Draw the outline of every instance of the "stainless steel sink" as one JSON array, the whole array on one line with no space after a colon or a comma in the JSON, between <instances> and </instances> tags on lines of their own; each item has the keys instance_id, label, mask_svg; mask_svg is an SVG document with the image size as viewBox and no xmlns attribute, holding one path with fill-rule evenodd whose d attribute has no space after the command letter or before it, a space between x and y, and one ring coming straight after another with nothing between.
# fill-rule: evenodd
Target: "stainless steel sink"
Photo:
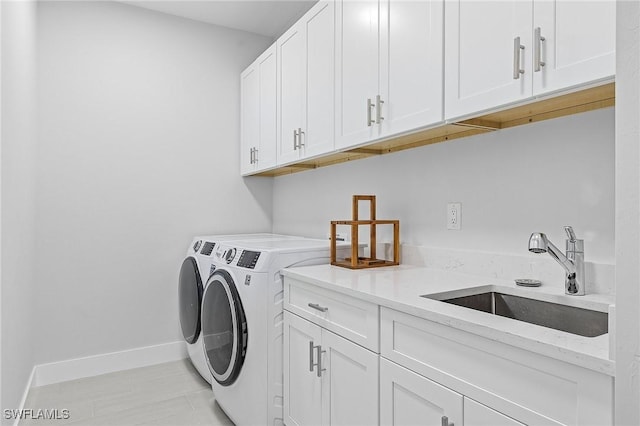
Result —
<instances>
[{"instance_id":1,"label":"stainless steel sink","mask_svg":"<svg viewBox=\"0 0 640 426\"><path fill-rule=\"evenodd\" d=\"M544 301L497 292L490 291L461 297L441 298L436 295L426 295L422 296L452 304L541 326L550 328L586 337L595 337L608 333L608 313L582 308Z\"/></svg>"}]
</instances>

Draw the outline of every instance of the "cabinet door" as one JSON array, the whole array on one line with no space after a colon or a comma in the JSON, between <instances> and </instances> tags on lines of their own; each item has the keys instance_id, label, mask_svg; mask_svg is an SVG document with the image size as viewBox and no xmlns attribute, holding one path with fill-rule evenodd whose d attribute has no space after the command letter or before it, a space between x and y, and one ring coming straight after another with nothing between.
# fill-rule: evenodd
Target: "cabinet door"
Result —
<instances>
[{"instance_id":1,"label":"cabinet door","mask_svg":"<svg viewBox=\"0 0 640 426\"><path fill-rule=\"evenodd\" d=\"M317 361L315 347L321 345L321 329L316 325L291 313L284 311L284 423L290 426L297 425L320 425L322 417L322 398L321 385L322 381L317 375L317 371L313 364Z\"/></svg>"},{"instance_id":2,"label":"cabinet door","mask_svg":"<svg viewBox=\"0 0 640 426\"><path fill-rule=\"evenodd\" d=\"M365 142L377 136L379 127L369 121L369 116L375 119L375 109L368 107L367 99L374 103L378 93L378 69L379 65L378 50L379 13L378 8L378 1L354 1L344 0L336 3L336 48L336 76L337 80L336 89L336 137L335 142L336 148L342 148Z\"/></svg>"},{"instance_id":3,"label":"cabinet door","mask_svg":"<svg viewBox=\"0 0 640 426\"><path fill-rule=\"evenodd\" d=\"M615 76L616 6L614 0L577 1L573 0L535 0L534 5L534 49L539 49L540 59L545 64L536 68L536 55L534 55L534 94L544 93L600 79ZM543 40L535 36L538 31Z\"/></svg>"},{"instance_id":4,"label":"cabinet door","mask_svg":"<svg viewBox=\"0 0 640 426\"><path fill-rule=\"evenodd\" d=\"M327 330L322 329L322 368L326 370L322 371L322 390L323 394L322 423L326 425L379 425L378 408L378 364L379 356L372 352Z\"/></svg>"},{"instance_id":5,"label":"cabinet door","mask_svg":"<svg viewBox=\"0 0 640 426\"><path fill-rule=\"evenodd\" d=\"M253 151L259 144L259 127L260 113L259 90L259 70L255 62L241 74L241 145L240 149L241 167L241 173L245 175L254 171L255 167Z\"/></svg>"},{"instance_id":6,"label":"cabinet door","mask_svg":"<svg viewBox=\"0 0 640 426\"><path fill-rule=\"evenodd\" d=\"M306 97L305 133L301 136L304 156L308 157L332 151L334 147L334 108L335 36L335 1L321 1L303 18L306 31Z\"/></svg>"},{"instance_id":7,"label":"cabinet door","mask_svg":"<svg viewBox=\"0 0 640 426\"><path fill-rule=\"evenodd\" d=\"M297 144L297 137L293 134L304 127L303 123L305 99L305 36L303 23L298 22L277 41L278 51L278 88L279 94L278 98L279 112L278 135L279 146L278 155L278 164L284 164L296 160L301 156Z\"/></svg>"},{"instance_id":8,"label":"cabinet door","mask_svg":"<svg viewBox=\"0 0 640 426\"><path fill-rule=\"evenodd\" d=\"M258 58L259 76L259 103L260 107L259 134L260 140L257 152L255 156L256 166L257 170L262 170L276 166L277 140L277 88L276 71L277 65L275 44L264 53Z\"/></svg>"},{"instance_id":9,"label":"cabinet door","mask_svg":"<svg viewBox=\"0 0 640 426\"><path fill-rule=\"evenodd\" d=\"M399 133L443 121L443 62L442 58L443 46L443 0L428 1L382 0L380 10L380 89L383 100L381 112L383 116L381 134L385 136Z\"/></svg>"},{"instance_id":10,"label":"cabinet door","mask_svg":"<svg viewBox=\"0 0 640 426\"><path fill-rule=\"evenodd\" d=\"M463 426L463 396L424 377L381 357L380 362L380 425L416 425L439 426L443 424L443 417L446 416L448 423L457 426Z\"/></svg>"},{"instance_id":11,"label":"cabinet door","mask_svg":"<svg viewBox=\"0 0 640 426\"><path fill-rule=\"evenodd\" d=\"M464 426L523 426L523 424L513 419L475 401L464 396Z\"/></svg>"},{"instance_id":12,"label":"cabinet door","mask_svg":"<svg viewBox=\"0 0 640 426\"><path fill-rule=\"evenodd\" d=\"M445 118L449 119L492 108L530 97L532 93L532 32L531 27L533 6L531 1L492 1L452 0L446 2L445 11ZM515 43L516 36L520 38L521 50ZM522 75L518 69L525 71Z\"/></svg>"}]
</instances>

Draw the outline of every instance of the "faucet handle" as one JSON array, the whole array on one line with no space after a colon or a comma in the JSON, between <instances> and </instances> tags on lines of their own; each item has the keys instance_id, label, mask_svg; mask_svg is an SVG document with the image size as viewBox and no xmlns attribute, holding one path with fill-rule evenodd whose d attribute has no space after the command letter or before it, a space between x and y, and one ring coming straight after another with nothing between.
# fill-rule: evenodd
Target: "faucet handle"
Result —
<instances>
[{"instance_id":1,"label":"faucet handle","mask_svg":"<svg viewBox=\"0 0 640 426\"><path fill-rule=\"evenodd\" d=\"M576 253L584 253L584 240L578 239L577 238L571 226L565 226L564 228L567 234L568 238L566 241L566 248L567 256L572 260L574 260L572 256Z\"/></svg>"},{"instance_id":2,"label":"faucet handle","mask_svg":"<svg viewBox=\"0 0 640 426\"><path fill-rule=\"evenodd\" d=\"M573 242L577 240L577 238L573 229L571 226L564 226L565 232L566 232L569 239L569 241L571 241Z\"/></svg>"}]
</instances>

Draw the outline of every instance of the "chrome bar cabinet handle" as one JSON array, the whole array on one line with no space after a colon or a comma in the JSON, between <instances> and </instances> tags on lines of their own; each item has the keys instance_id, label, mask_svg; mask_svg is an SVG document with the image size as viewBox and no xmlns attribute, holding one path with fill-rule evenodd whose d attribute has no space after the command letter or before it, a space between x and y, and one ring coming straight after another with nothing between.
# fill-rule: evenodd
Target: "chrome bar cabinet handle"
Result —
<instances>
[{"instance_id":1,"label":"chrome bar cabinet handle","mask_svg":"<svg viewBox=\"0 0 640 426\"><path fill-rule=\"evenodd\" d=\"M297 138L298 134L296 129L294 129L293 132L293 143L294 151L298 149L298 145Z\"/></svg>"},{"instance_id":2,"label":"chrome bar cabinet handle","mask_svg":"<svg viewBox=\"0 0 640 426\"><path fill-rule=\"evenodd\" d=\"M323 354L327 351L323 351L321 345L317 345L319 346L315 346L316 350L317 360L317 377L322 377L322 372L327 370L324 368L322 368L322 363L321 358L322 360L322 354Z\"/></svg>"},{"instance_id":3,"label":"chrome bar cabinet handle","mask_svg":"<svg viewBox=\"0 0 640 426\"><path fill-rule=\"evenodd\" d=\"M442 416L441 421L441 426L454 426L454 423L449 423L448 418L447 416Z\"/></svg>"},{"instance_id":4,"label":"chrome bar cabinet handle","mask_svg":"<svg viewBox=\"0 0 640 426\"><path fill-rule=\"evenodd\" d=\"M372 119L372 114L371 109L375 107L375 106L370 98L368 98L367 101L367 126L370 127L371 127L371 125L375 123L375 120Z\"/></svg>"},{"instance_id":5,"label":"chrome bar cabinet handle","mask_svg":"<svg viewBox=\"0 0 640 426\"><path fill-rule=\"evenodd\" d=\"M302 136L304 133L301 128L298 128L297 133L298 131L298 149L301 149L304 144L302 141Z\"/></svg>"},{"instance_id":6,"label":"chrome bar cabinet handle","mask_svg":"<svg viewBox=\"0 0 640 426\"><path fill-rule=\"evenodd\" d=\"M525 70L521 68L521 51L526 48L520 44L520 36L514 38L514 52L513 75L513 79L520 79L520 74L524 74Z\"/></svg>"},{"instance_id":7,"label":"chrome bar cabinet handle","mask_svg":"<svg viewBox=\"0 0 640 426\"><path fill-rule=\"evenodd\" d=\"M382 104L385 102L382 100L380 95L376 95L376 119L375 123L379 125L384 118L381 112Z\"/></svg>"},{"instance_id":8,"label":"chrome bar cabinet handle","mask_svg":"<svg viewBox=\"0 0 640 426\"><path fill-rule=\"evenodd\" d=\"M323 307L316 303L308 303L308 306L321 312L327 312L328 310L328 308L327 307Z\"/></svg>"},{"instance_id":9,"label":"chrome bar cabinet handle","mask_svg":"<svg viewBox=\"0 0 640 426\"><path fill-rule=\"evenodd\" d=\"M254 148L254 163L258 163L258 149L256 148Z\"/></svg>"},{"instance_id":10,"label":"chrome bar cabinet handle","mask_svg":"<svg viewBox=\"0 0 640 426\"><path fill-rule=\"evenodd\" d=\"M536 27L534 31L534 72L538 72L542 70L540 69L545 66L545 62L542 59L542 53L541 55L542 48L542 44L546 39L541 34L541 27Z\"/></svg>"},{"instance_id":11,"label":"chrome bar cabinet handle","mask_svg":"<svg viewBox=\"0 0 640 426\"><path fill-rule=\"evenodd\" d=\"M313 341L309 341L309 371L312 372L315 365L315 364L313 361L313 356L314 346L315 348Z\"/></svg>"}]
</instances>

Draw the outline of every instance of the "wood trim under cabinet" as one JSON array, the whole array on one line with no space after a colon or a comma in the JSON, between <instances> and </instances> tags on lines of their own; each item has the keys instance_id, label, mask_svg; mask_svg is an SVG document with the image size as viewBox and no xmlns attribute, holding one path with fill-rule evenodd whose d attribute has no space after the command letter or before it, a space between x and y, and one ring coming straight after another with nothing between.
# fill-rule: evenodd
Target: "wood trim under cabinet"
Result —
<instances>
[{"instance_id":1,"label":"wood trim under cabinet","mask_svg":"<svg viewBox=\"0 0 640 426\"><path fill-rule=\"evenodd\" d=\"M611 82L606 84L564 94L550 98L534 100L524 105L518 105L496 112L486 114L452 123L443 123L436 127L421 130L408 134L370 143L340 152L335 152L312 159L276 168L255 174L255 176L279 176L380 155L480 134L584 112L615 106L615 83Z\"/></svg>"}]
</instances>

